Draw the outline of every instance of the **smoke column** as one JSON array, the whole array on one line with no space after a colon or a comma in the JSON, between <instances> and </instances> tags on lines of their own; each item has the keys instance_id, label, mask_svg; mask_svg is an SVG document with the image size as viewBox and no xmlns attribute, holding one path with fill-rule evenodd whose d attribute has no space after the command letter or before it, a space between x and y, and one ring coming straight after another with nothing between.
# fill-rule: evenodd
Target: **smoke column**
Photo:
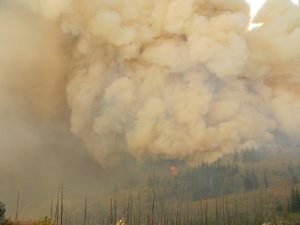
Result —
<instances>
[{"instance_id":1,"label":"smoke column","mask_svg":"<svg viewBox=\"0 0 300 225\"><path fill-rule=\"evenodd\" d=\"M23 113L15 124L25 129L36 129L28 118L36 120L44 126L65 126L84 143L89 153L103 166L115 165L128 156L141 160L147 158L182 159L192 164L206 160L211 161L227 153L247 147L254 148L274 143L278 137L285 138L297 144L299 139L300 113L299 85L300 81L300 12L298 7L287 0L268 0L252 22L264 24L253 30L248 29L250 18L248 4L242 0L63 0L16 0L0 2L0 26L3 33L0 37L1 120L4 128L8 113Z\"/></svg>"}]
</instances>

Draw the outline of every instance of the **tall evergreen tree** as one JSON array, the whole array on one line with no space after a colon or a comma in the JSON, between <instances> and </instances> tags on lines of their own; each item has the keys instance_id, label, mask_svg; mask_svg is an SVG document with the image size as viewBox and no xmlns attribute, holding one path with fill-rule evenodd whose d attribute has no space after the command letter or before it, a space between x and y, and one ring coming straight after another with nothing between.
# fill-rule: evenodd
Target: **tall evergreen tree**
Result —
<instances>
[{"instance_id":1,"label":"tall evergreen tree","mask_svg":"<svg viewBox=\"0 0 300 225\"><path fill-rule=\"evenodd\" d=\"M291 192L290 201L290 211L293 212L300 212L300 197L299 192L297 188L292 188Z\"/></svg>"}]
</instances>

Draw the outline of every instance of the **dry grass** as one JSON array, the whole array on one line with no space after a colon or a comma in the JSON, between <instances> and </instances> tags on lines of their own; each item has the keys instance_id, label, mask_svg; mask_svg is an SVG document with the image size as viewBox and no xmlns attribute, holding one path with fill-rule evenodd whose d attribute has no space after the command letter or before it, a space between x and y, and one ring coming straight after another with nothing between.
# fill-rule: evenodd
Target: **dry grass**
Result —
<instances>
[{"instance_id":1,"label":"dry grass","mask_svg":"<svg viewBox=\"0 0 300 225\"><path fill-rule=\"evenodd\" d=\"M14 221L10 219L7 219L4 224L5 225L54 225L54 224L50 219L46 218L44 219L29 220L25 221Z\"/></svg>"}]
</instances>

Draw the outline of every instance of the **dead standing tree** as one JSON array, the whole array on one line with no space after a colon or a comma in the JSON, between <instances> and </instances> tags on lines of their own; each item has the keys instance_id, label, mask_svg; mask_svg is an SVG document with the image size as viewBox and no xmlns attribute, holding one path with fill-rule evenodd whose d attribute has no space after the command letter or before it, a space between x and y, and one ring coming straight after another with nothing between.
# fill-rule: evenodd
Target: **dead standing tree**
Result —
<instances>
[{"instance_id":1,"label":"dead standing tree","mask_svg":"<svg viewBox=\"0 0 300 225\"><path fill-rule=\"evenodd\" d=\"M83 225L87 225L87 197L85 197L84 212L84 219L83 217L84 221L83 219Z\"/></svg>"},{"instance_id":2,"label":"dead standing tree","mask_svg":"<svg viewBox=\"0 0 300 225\"><path fill-rule=\"evenodd\" d=\"M16 209L15 220L18 221L19 213L19 205L20 195L20 191L18 191L17 196Z\"/></svg>"},{"instance_id":3,"label":"dead standing tree","mask_svg":"<svg viewBox=\"0 0 300 225\"><path fill-rule=\"evenodd\" d=\"M63 223L64 206L64 186L63 179L61 183L60 196L60 201L61 199L60 204L61 202L60 207L60 225L64 224Z\"/></svg>"}]
</instances>

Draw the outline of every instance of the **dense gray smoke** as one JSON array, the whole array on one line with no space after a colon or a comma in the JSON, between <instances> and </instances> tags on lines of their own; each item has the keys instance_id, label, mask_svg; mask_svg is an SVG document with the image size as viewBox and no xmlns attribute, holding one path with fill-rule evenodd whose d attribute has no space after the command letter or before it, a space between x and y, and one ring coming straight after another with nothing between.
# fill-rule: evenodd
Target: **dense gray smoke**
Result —
<instances>
[{"instance_id":1,"label":"dense gray smoke","mask_svg":"<svg viewBox=\"0 0 300 225\"><path fill-rule=\"evenodd\" d=\"M34 128L26 117L38 118L43 123L70 123L70 131L84 141L89 152L103 165L115 165L128 154L140 159L147 157L157 158L182 159L195 163L204 160L212 160L227 152L246 147L256 147L273 142L276 132L297 140L300 121L299 79L300 63L300 15L299 8L287 0L269 0L254 20L264 25L249 32L249 7L244 1L238 0L223 1L219 0L154 0L98 1L90 0L40 1L34 0L1 2L0 22L2 29L1 42L1 108L4 128L10 114L25 112L30 115L20 115L14 123L18 131L4 132L11 138L23 128L29 136Z\"/></svg>"},{"instance_id":2,"label":"dense gray smoke","mask_svg":"<svg viewBox=\"0 0 300 225\"><path fill-rule=\"evenodd\" d=\"M255 22L264 23L262 27L249 32L248 28L249 18L248 5L242 1L182 1L132 1L86 1L69 2L62 11L69 11L61 14L61 26L64 33L75 38L72 59L72 76L66 86L66 91L71 112L71 131L83 139L91 153L102 163L116 163L123 154L131 154L138 158L149 156L182 159L196 163L202 160L213 160L225 153L245 147L255 147L272 142L276 132L283 133L290 137L297 138L299 103L296 90L299 71L299 9L288 1L268 1Z\"/></svg>"},{"instance_id":3,"label":"dense gray smoke","mask_svg":"<svg viewBox=\"0 0 300 225\"><path fill-rule=\"evenodd\" d=\"M140 159L149 157L154 158L181 159L194 163L204 160L213 160L226 153L245 147L257 147L274 142L275 134L281 134L294 140L300 138L297 130L300 125L299 75L300 69L300 9L287 0L268 0L255 19L256 23L263 23L261 27L249 31L249 6L242 0L223 1L219 0L114 0L54 0L15 0L1 2L0 16L1 34L0 38L1 120L3 131L2 151L6 151L6 144L20 132L26 133L15 144L21 144L25 141L36 141L31 131L37 132L31 119L45 126L70 126L70 131L82 140L93 157L103 165L115 165L127 155ZM11 131L7 133L7 124L12 114L14 119L13 126L9 125Z\"/></svg>"}]
</instances>

